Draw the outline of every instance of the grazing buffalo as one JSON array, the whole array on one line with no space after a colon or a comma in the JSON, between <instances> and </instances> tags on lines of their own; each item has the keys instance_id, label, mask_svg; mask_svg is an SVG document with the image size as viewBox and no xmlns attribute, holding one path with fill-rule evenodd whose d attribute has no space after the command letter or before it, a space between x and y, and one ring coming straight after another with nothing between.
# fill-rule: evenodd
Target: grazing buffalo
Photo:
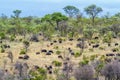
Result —
<instances>
[{"instance_id":1,"label":"grazing buffalo","mask_svg":"<svg viewBox=\"0 0 120 80\"><path fill-rule=\"evenodd\" d=\"M5 44L1 46L4 48L10 48L10 45Z\"/></svg>"},{"instance_id":2,"label":"grazing buffalo","mask_svg":"<svg viewBox=\"0 0 120 80\"><path fill-rule=\"evenodd\" d=\"M75 55L75 53L74 52L70 52L71 55Z\"/></svg>"},{"instance_id":3,"label":"grazing buffalo","mask_svg":"<svg viewBox=\"0 0 120 80\"><path fill-rule=\"evenodd\" d=\"M116 43L115 42L115 46L118 46L120 44Z\"/></svg>"},{"instance_id":4,"label":"grazing buffalo","mask_svg":"<svg viewBox=\"0 0 120 80\"><path fill-rule=\"evenodd\" d=\"M29 58L29 56L28 55L24 55L23 59L26 60L30 59Z\"/></svg>"},{"instance_id":5,"label":"grazing buffalo","mask_svg":"<svg viewBox=\"0 0 120 80\"><path fill-rule=\"evenodd\" d=\"M69 41L73 41L73 38L70 38Z\"/></svg>"},{"instance_id":6,"label":"grazing buffalo","mask_svg":"<svg viewBox=\"0 0 120 80\"><path fill-rule=\"evenodd\" d=\"M47 52L47 50L46 49L42 49L41 52Z\"/></svg>"},{"instance_id":7,"label":"grazing buffalo","mask_svg":"<svg viewBox=\"0 0 120 80\"><path fill-rule=\"evenodd\" d=\"M39 66L38 65L34 65L34 69L37 69L35 70L39 69Z\"/></svg>"},{"instance_id":8,"label":"grazing buffalo","mask_svg":"<svg viewBox=\"0 0 120 80\"><path fill-rule=\"evenodd\" d=\"M52 71L50 70L47 72L50 74L52 74Z\"/></svg>"},{"instance_id":9,"label":"grazing buffalo","mask_svg":"<svg viewBox=\"0 0 120 80\"><path fill-rule=\"evenodd\" d=\"M95 38L94 36L94 39L98 39L100 38L96 36Z\"/></svg>"},{"instance_id":10,"label":"grazing buffalo","mask_svg":"<svg viewBox=\"0 0 120 80\"><path fill-rule=\"evenodd\" d=\"M46 52L46 55L51 55L51 52Z\"/></svg>"},{"instance_id":11,"label":"grazing buffalo","mask_svg":"<svg viewBox=\"0 0 120 80\"><path fill-rule=\"evenodd\" d=\"M36 55L40 54L40 52L36 52Z\"/></svg>"},{"instance_id":12,"label":"grazing buffalo","mask_svg":"<svg viewBox=\"0 0 120 80\"><path fill-rule=\"evenodd\" d=\"M111 46L110 42L109 44L108 42L108 46Z\"/></svg>"},{"instance_id":13,"label":"grazing buffalo","mask_svg":"<svg viewBox=\"0 0 120 80\"><path fill-rule=\"evenodd\" d=\"M53 50L50 50L47 52L54 53Z\"/></svg>"},{"instance_id":14,"label":"grazing buffalo","mask_svg":"<svg viewBox=\"0 0 120 80\"><path fill-rule=\"evenodd\" d=\"M117 50L116 49L112 49L112 52L116 52Z\"/></svg>"},{"instance_id":15,"label":"grazing buffalo","mask_svg":"<svg viewBox=\"0 0 120 80\"><path fill-rule=\"evenodd\" d=\"M117 53L116 56L120 56L120 53Z\"/></svg>"},{"instance_id":16,"label":"grazing buffalo","mask_svg":"<svg viewBox=\"0 0 120 80\"><path fill-rule=\"evenodd\" d=\"M94 46L93 44L93 48L98 48L99 46L99 44L95 44Z\"/></svg>"},{"instance_id":17,"label":"grazing buffalo","mask_svg":"<svg viewBox=\"0 0 120 80\"><path fill-rule=\"evenodd\" d=\"M52 42L57 43L57 41L55 40Z\"/></svg>"},{"instance_id":18,"label":"grazing buffalo","mask_svg":"<svg viewBox=\"0 0 120 80\"><path fill-rule=\"evenodd\" d=\"M71 48L68 48L68 51L71 52L72 52Z\"/></svg>"},{"instance_id":19,"label":"grazing buffalo","mask_svg":"<svg viewBox=\"0 0 120 80\"><path fill-rule=\"evenodd\" d=\"M59 55L58 58L63 59L62 55Z\"/></svg>"},{"instance_id":20,"label":"grazing buffalo","mask_svg":"<svg viewBox=\"0 0 120 80\"><path fill-rule=\"evenodd\" d=\"M59 40L59 43L62 43L62 40Z\"/></svg>"},{"instance_id":21,"label":"grazing buffalo","mask_svg":"<svg viewBox=\"0 0 120 80\"><path fill-rule=\"evenodd\" d=\"M108 53L108 54L105 55L107 56L114 56L116 55L112 53Z\"/></svg>"},{"instance_id":22,"label":"grazing buffalo","mask_svg":"<svg viewBox=\"0 0 120 80\"><path fill-rule=\"evenodd\" d=\"M18 59L23 59L23 57L21 56L19 56Z\"/></svg>"},{"instance_id":23,"label":"grazing buffalo","mask_svg":"<svg viewBox=\"0 0 120 80\"><path fill-rule=\"evenodd\" d=\"M50 43L50 45L53 45L53 43Z\"/></svg>"},{"instance_id":24,"label":"grazing buffalo","mask_svg":"<svg viewBox=\"0 0 120 80\"><path fill-rule=\"evenodd\" d=\"M2 43L1 39L0 42L1 43Z\"/></svg>"},{"instance_id":25,"label":"grazing buffalo","mask_svg":"<svg viewBox=\"0 0 120 80\"><path fill-rule=\"evenodd\" d=\"M80 38L78 38L77 41L82 41L82 39Z\"/></svg>"}]
</instances>

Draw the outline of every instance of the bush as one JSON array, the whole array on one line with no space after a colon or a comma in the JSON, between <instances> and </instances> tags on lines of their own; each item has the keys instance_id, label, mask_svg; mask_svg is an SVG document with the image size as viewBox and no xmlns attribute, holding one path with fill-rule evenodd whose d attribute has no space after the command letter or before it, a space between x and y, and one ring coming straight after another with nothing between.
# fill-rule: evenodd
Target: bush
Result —
<instances>
[{"instance_id":1,"label":"bush","mask_svg":"<svg viewBox=\"0 0 120 80\"><path fill-rule=\"evenodd\" d=\"M25 49L22 49L19 54L22 55L22 54L26 54L26 53Z\"/></svg>"},{"instance_id":2,"label":"bush","mask_svg":"<svg viewBox=\"0 0 120 80\"><path fill-rule=\"evenodd\" d=\"M120 63L117 61L113 61L113 62L106 64L101 71L101 74L105 76L106 80L120 80Z\"/></svg>"},{"instance_id":3,"label":"bush","mask_svg":"<svg viewBox=\"0 0 120 80\"><path fill-rule=\"evenodd\" d=\"M74 56L76 57L80 57L82 54L83 53L77 52L76 52Z\"/></svg>"},{"instance_id":4,"label":"bush","mask_svg":"<svg viewBox=\"0 0 120 80\"><path fill-rule=\"evenodd\" d=\"M104 50L106 48L103 47L99 47L100 50Z\"/></svg>"},{"instance_id":5,"label":"bush","mask_svg":"<svg viewBox=\"0 0 120 80\"><path fill-rule=\"evenodd\" d=\"M91 57L90 55L90 60L92 60L93 61L96 57L96 55L92 55Z\"/></svg>"},{"instance_id":6,"label":"bush","mask_svg":"<svg viewBox=\"0 0 120 80\"><path fill-rule=\"evenodd\" d=\"M37 71L31 71L30 74L31 74L33 78L29 79L32 80L46 80L47 76L47 73L45 69L41 68L37 69Z\"/></svg>"},{"instance_id":7,"label":"bush","mask_svg":"<svg viewBox=\"0 0 120 80\"><path fill-rule=\"evenodd\" d=\"M4 53L5 51L2 47L0 50L1 53Z\"/></svg>"},{"instance_id":8,"label":"bush","mask_svg":"<svg viewBox=\"0 0 120 80\"><path fill-rule=\"evenodd\" d=\"M110 43L112 39L113 34L110 30L105 36L104 34L103 42Z\"/></svg>"},{"instance_id":9,"label":"bush","mask_svg":"<svg viewBox=\"0 0 120 80\"><path fill-rule=\"evenodd\" d=\"M56 61L51 62L56 66L58 67L62 66L62 62Z\"/></svg>"},{"instance_id":10,"label":"bush","mask_svg":"<svg viewBox=\"0 0 120 80\"><path fill-rule=\"evenodd\" d=\"M75 70L74 75L75 79L78 80L93 80L94 75L94 71L93 67L89 65L84 65L86 66L83 66Z\"/></svg>"},{"instance_id":11,"label":"bush","mask_svg":"<svg viewBox=\"0 0 120 80\"><path fill-rule=\"evenodd\" d=\"M57 50L56 53L57 55L62 54L60 53L62 52Z\"/></svg>"},{"instance_id":12,"label":"bush","mask_svg":"<svg viewBox=\"0 0 120 80\"><path fill-rule=\"evenodd\" d=\"M92 52L95 50L92 48L90 48L89 51Z\"/></svg>"},{"instance_id":13,"label":"bush","mask_svg":"<svg viewBox=\"0 0 120 80\"><path fill-rule=\"evenodd\" d=\"M54 49L58 49L60 47L56 46L55 45Z\"/></svg>"},{"instance_id":14,"label":"bush","mask_svg":"<svg viewBox=\"0 0 120 80\"><path fill-rule=\"evenodd\" d=\"M16 37L15 35L11 35L10 37L10 41L14 41Z\"/></svg>"},{"instance_id":15,"label":"bush","mask_svg":"<svg viewBox=\"0 0 120 80\"><path fill-rule=\"evenodd\" d=\"M78 65L82 66L87 65L89 62L89 60L85 60L78 63L80 64Z\"/></svg>"},{"instance_id":16,"label":"bush","mask_svg":"<svg viewBox=\"0 0 120 80\"><path fill-rule=\"evenodd\" d=\"M5 39L6 38L5 33L0 33L0 37L1 39Z\"/></svg>"}]
</instances>

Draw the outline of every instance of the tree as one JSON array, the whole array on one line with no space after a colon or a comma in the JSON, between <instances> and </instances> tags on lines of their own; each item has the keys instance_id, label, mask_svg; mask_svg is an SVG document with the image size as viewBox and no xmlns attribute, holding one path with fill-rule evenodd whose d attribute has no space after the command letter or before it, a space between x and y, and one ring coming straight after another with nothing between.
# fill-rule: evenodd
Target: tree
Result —
<instances>
[{"instance_id":1,"label":"tree","mask_svg":"<svg viewBox=\"0 0 120 80\"><path fill-rule=\"evenodd\" d=\"M92 24L94 25L95 22L95 18L99 13L103 11L101 7L98 7L94 4L93 4L89 6L84 9L84 10L86 13L87 14L92 18Z\"/></svg>"},{"instance_id":2,"label":"tree","mask_svg":"<svg viewBox=\"0 0 120 80\"><path fill-rule=\"evenodd\" d=\"M20 14L22 11L20 10L15 10L13 11L14 15L14 16L11 17L15 18L19 18Z\"/></svg>"},{"instance_id":3,"label":"tree","mask_svg":"<svg viewBox=\"0 0 120 80\"><path fill-rule=\"evenodd\" d=\"M120 64L119 61L115 60L116 61L112 61L112 62L105 65L101 71L101 74L105 76L105 80L120 80L120 66L119 68Z\"/></svg>"},{"instance_id":4,"label":"tree","mask_svg":"<svg viewBox=\"0 0 120 80\"><path fill-rule=\"evenodd\" d=\"M88 65L85 65L75 70L74 75L75 79L78 80L93 80L94 74L94 68L92 66Z\"/></svg>"},{"instance_id":5,"label":"tree","mask_svg":"<svg viewBox=\"0 0 120 80\"><path fill-rule=\"evenodd\" d=\"M74 6L69 5L65 7L62 9L66 12L65 13L69 15L69 17L73 17L75 15L79 14L79 9Z\"/></svg>"},{"instance_id":6,"label":"tree","mask_svg":"<svg viewBox=\"0 0 120 80\"><path fill-rule=\"evenodd\" d=\"M46 14L41 20L42 22L45 21L49 23L49 24L53 26L53 23L51 22L52 18L51 20L52 17L51 14Z\"/></svg>"},{"instance_id":7,"label":"tree","mask_svg":"<svg viewBox=\"0 0 120 80\"><path fill-rule=\"evenodd\" d=\"M69 19L64 15L59 12L54 12L51 16L53 17L51 19L56 22L57 28L59 31L59 22L61 21L65 21Z\"/></svg>"}]
</instances>

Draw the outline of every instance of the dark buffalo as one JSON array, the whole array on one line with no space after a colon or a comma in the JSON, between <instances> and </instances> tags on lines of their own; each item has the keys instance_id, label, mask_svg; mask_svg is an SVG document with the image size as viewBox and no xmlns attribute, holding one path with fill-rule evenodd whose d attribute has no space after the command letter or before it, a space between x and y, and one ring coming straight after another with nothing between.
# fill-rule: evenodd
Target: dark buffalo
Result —
<instances>
[{"instance_id":1,"label":"dark buffalo","mask_svg":"<svg viewBox=\"0 0 120 80\"><path fill-rule=\"evenodd\" d=\"M53 50L50 50L47 52L54 53Z\"/></svg>"},{"instance_id":2,"label":"dark buffalo","mask_svg":"<svg viewBox=\"0 0 120 80\"><path fill-rule=\"evenodd\" d=\"M69 41L73 41L73 38L70 38Z\"/></svg>"},{"instance_id":3,"label":"dark buffalo","mask_svg":"<svg viewBox=\"0 0 120 80\"><path fill-rule=\"evenodd\" d=\"M41 52L47 52L47 50L46 49L42 49Z\"/></svg>"},{"instance_id":4,"label":"dark buffalo","mask_svg":"<svg viewBox=\"0 0 120 80\"><path fill-rule=\"evenodd\" d=\"M99 44L95 44L94 46L93 44L93 48L98 48L99 46Z\"/></svg>"},{"instance_id":5,"label":"dark buffalo","mask_svg":"<svg viewBox=\"0 0 120 80\"><path fill-rule=\"evenodd\" d=\"M23 59L23 57L21 56L19 56L18 59Z\"/></svg>"},{"instance_id":6,"label":"dark buffalo","mask_svg":"<svg viewBox=\"0 0 120 80\"><path fill-rule=\"evenodd\" d=\"M29 56L28 55L24 55L23 59L26 60L30 59L29 58Z\"/></svg>"},{"instance_id":7,"label":"dark buffalo","mask_svg":"<svg viewBox=\"0 0 120 80\"><path fill-rule=\"evenodd\" d=\"M112 53L108 53L108 54L105 55L107 56L114 56L116 55Z\"/></svg>"},{"instance_id":8,"label":"dark buffalo","mask_svg":"<svg viewBox=\"0 0 120 80\"><path fill-rule=\"evenodd\" d=\"M58 58L63 59L62 55L59 55Z\"/></svg>"},{"instance_id":9,"label":"dark buffalo","mask_svg":"<svg viewBox=\"0 0 120 80\"><path fill-rule=\"evenodd\" d=\"M95 38L94 36L94 39L98 39L100 38L96 36Z\"/></svg>"},{"instance_id":10,"label":"dark buffalo","mask_svg":"<svg viewBox=\"0 0 120 80\"><path fill-rule=\"evenodd\" d=\"M46 52L46 55L51 55L51 52Z\"/></svg>"},{"instance_id":11,"label":"dark buffalo","mask_svg":"<svg viewBox=\"0 0 120 80\"><path fill-rule=\"evenodd\" d=\"M115 46L118 46L120 44L116 43L115 42Z\"/></svg>"},{"instance_id":12,"label":"dark buffalo","mask_svg":"<svg viewBox=\"0 0 120 80\"><path fill-rule=\"evenodd\" d=\"M116 56L120 56L120 53L117 53Z\"/></svg>"},{"instance_id":13,"label":"dark buffalo","mask_svg":"<svg viewBox=\"0 0 120 80\"><path fill-rule=\"evenodd\" d=\"M40 54L40 52L36 52L36 55Z\"/></svg>"}]
</instances>

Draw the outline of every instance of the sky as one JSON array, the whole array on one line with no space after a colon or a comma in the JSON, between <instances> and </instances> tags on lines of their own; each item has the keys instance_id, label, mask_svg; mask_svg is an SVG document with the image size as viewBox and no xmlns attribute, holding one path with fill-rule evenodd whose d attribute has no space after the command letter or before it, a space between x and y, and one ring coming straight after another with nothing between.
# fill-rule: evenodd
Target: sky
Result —
<instances>
[{"instance_id":1,"label":"sky","mask_svg":"<svg viewBox=\"0 0 120 80\"><path fill-rule=\"evenodd\" d=\"M22 12L20 16L37 16L41 17L45 15L46 14L50 14L54 12L63 12L61 13L65 14L63 8L68 5L71 5L76 7L79 8L82 13L85 14L84 9L86 7L92 4L95 4L103 9L103 12L100 14L103 15L107 13L107 12L111 13L109 14L112 15L119 12L120 10L120 0L0 0L0 17L2 13L8 16L13 15L12 11L17 9L22 10Z\"/></svg>"}]
</instances>

